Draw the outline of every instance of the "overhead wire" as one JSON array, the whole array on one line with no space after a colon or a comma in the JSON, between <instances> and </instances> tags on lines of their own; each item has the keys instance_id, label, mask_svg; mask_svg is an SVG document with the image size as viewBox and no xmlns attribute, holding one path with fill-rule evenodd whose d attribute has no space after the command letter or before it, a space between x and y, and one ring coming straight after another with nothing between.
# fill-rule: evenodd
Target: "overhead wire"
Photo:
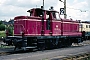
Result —
<instances>
[{"instance_id":1,"label":"overhead wire","mask_svg":"<svg viewBox=\"0 0 90 60\"><path fill-rule=\"evenodd\" d=\"M67 8L75 10L78 10L82 12L86 12L90 10L86 10L78 9L67 7Z\"/></svg>"}]
</instances>

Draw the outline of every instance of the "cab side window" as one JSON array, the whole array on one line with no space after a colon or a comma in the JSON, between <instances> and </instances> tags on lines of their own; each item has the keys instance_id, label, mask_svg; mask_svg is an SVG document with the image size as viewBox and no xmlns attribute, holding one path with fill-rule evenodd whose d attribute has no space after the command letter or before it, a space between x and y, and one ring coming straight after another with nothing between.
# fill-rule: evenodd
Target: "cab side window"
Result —
<instances>
[{"instance_id":1,"label":"cab side window","mask_svg":"<svg viewBox=\"0 0 90 60\"><path fill-rule=\"evenodd\" d=\"M52 29L50 27L50 12L46 12L46 29L48 30Z\"/></svg>"},{"instance_id":2,"label":"cab side window","mask_svg":"<svg viewBox=\"0 0 90 60\"><path fill-rule=\"evenodd\" d=\"M56 15L56 19L60 20L59 13L55 13Z\"/></svg>"},{"instance_id":3,"label":"cab side window","mask_svg":"<svg viewBox=\"0 0 90 60\"><path fill-rule=\"evenodd\" d=\"M52 15L54 19L60 20L59 13L55 12L52 12Z\"/></svg>"}]
</instances>

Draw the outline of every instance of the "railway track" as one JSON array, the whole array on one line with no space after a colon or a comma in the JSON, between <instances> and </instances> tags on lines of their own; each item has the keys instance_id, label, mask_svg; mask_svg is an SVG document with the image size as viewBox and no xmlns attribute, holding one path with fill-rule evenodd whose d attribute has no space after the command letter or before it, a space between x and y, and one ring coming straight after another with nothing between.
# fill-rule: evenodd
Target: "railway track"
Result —
<instances>
[{"instance_id":1,"label":"railway track","mask_svg":"<svg viewBox=\"0 0 90 60\"><path fill-rule=\"evenodd\" d=\"M33 52L35 51L25 50L27 51L19 50L14 51L14 48L3 48L1 49L0 50L0 56L8 55L15 54L26 53L30 52L28 53ZM72 44L72 46L71 47L67 47L59 48L60 49L73 48L79 47L83 46L90 45L90 41L88 41L78 44ZM45 51L47 51L46 49ZM84 43L85 43L85 44L84 45ZM54 49L53 48L53 50L54 50Z\"/></svg>"},{"instance_id":2,"label":"railway track","mask_svg":"<svg viewBox=\"0 0 90 60\"><path fill-rule=\"evenodd\" d=\"M6 55L10 55L12 53L8 52L0 52L0 56Z\"/></svg>"},{"instance_id":3,"label":"railway track","mask_svg":"<svg viewBox=\"0 0 90 60\"><path fill-rule=\"evenodd\" d=\"M10 52L8 48L8 51L6 51L0 52L0 56L8 55L15 54L19 54L24 53L33 52L35 51L25 50L27 51L20 50L16 50L18 51L10 50Z\"/></svg>"},{"instance_id":4,"label":"railway track","mask_svg":"<svg viewBox=\"0 0 90 60\"><path fill-rule=\"evenodd\" d=\"M87 52L90 52L89 50L90 50L89 46L90 47L90 45L87 45L87 46L78 46L78 47L76 46L76 47L60 48L60 49L53 49L53 50L36 51L36 52L31 52L29 51L29 52L22 52L20 53L20 51L16 53L10 54L9 55L0 56L0 60L71 60L71 59L74 59L75 60L75 59L77 60L77 59L83 58L84 59L85 58L85 55L82 54L86 54L88 56L89 54ZM84 57L84 58L83 57Z\"/></svg>"},{"instance_id":5,"label":"railway track","mask_svg":"<svg viewBox=\"0 0 90 60\"><path fill-rule=\"evenodd\" d=\"M50 59L46 59L49 60L90 60L90 52L86 53L85 53L73 55L63 56L54 57Z\"/></svg>"}]
</instances>

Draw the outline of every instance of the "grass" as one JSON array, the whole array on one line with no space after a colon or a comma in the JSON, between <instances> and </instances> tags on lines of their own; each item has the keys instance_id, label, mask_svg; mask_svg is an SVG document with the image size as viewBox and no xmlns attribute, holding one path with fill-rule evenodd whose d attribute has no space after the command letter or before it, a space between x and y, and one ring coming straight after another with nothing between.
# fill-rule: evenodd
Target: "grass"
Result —
<instances>
[{"instance_id":1,"label":"grass","mask_svg":"<svg viewBox=\"0 0 90 60\"><path fill-rule=\"evenodd\" d=\"M11 48L15 46L11 46L3 45L0 44L0 49L3 48Z\"/></svg>"},{"instance_id":2,"label":"grass","mask_svg":"<svg viewBox=\"0 0 90 60\"><path fill-rule=\"evenodd\" d=\"M1 40L3 36L4 39L6 36L5 31L0 31L0 36ZM11 48L13 46L3 46L2 44L2 47L0 43L0 48Z\"/></svg>"},{"instance_id":3,"label":"grass","mask_svg":"<svg viewBox=\"0 0 90 60\"><path fill-rule=\"evenodd\" d=\"M0 48L10 48L10 46L0 46Z\"/></svg>"},{"instance_id":4,"label":"grass","mask_svg":"<svg viewBox=\"0 0 90 60\"><path fill-rule=\"evenodd\" d=\"M0 31L0 38L4 37L5 39L6 33L5 35L5 31Z\"/></svg>"}]
</instances>

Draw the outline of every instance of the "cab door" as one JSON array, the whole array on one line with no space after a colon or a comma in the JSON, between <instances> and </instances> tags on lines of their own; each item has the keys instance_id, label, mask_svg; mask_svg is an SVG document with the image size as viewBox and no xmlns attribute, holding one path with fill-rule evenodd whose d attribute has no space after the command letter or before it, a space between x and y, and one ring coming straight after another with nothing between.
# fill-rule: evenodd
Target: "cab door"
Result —
<instances>
[{"instance_id":1,"label":"cab door","mask_svg":"<svg viewBox=\"0 0 90 60\"><path fill-rule=\"evenodd\" d=\"M52 35L52 18L51 13L52 12L48 11L46 13L46 25L45 30L46 28L45 32L45 35Z\"/></svg>"}]
</instances>

